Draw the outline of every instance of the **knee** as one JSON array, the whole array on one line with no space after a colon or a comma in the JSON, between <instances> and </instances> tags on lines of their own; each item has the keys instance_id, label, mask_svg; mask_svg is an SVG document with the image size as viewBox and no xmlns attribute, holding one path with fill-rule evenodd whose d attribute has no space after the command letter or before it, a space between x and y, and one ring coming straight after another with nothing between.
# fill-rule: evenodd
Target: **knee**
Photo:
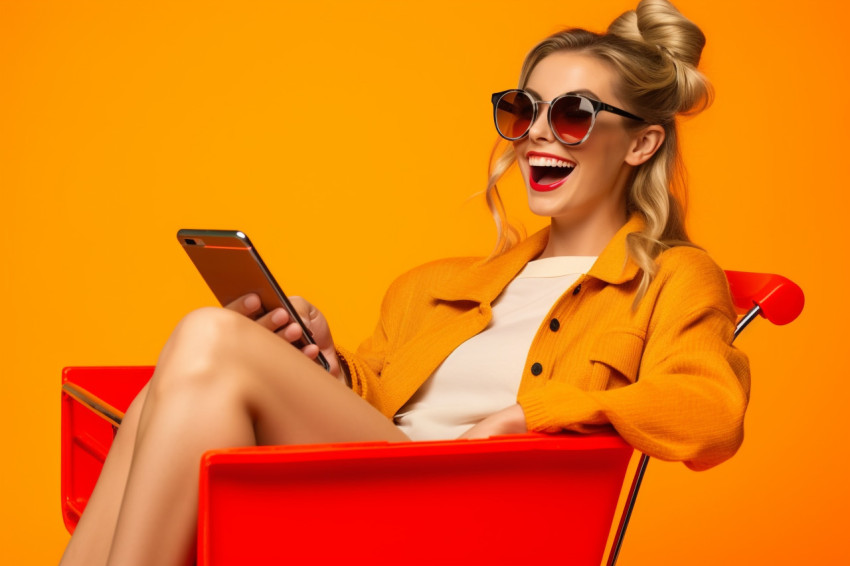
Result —
<instances>
[{"instance_id":1,"label":"knee","mask_svg":"<svg viewBox=\"0 0 850 566\"><path fill-rule=\"evenodd\" d=\"M240 336L252 322L238 313L217 307L206 307L191 312L180 321L171 335L159 358L152 386L156 392L160 393L167 389L191 387L209 388L228 373L226 369L238 351L238 343Z\"/></svg>"}]
</instances>

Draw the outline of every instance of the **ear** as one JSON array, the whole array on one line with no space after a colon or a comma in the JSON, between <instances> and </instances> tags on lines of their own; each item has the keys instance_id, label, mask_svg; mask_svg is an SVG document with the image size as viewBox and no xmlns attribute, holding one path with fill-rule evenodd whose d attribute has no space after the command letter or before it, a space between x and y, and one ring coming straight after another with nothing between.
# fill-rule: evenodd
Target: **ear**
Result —
<instances>
[{"instance_id":1,"label":"ear","mask_svg":"<svg viewBox=\"0 0 850 566\"><path fill-rule=\"evenodd\" d=\"M660 147L666 137L664 129L659 125L651 125L638 130L633 139L625 160L629 165L636 166L640 165L649 160Z\"/></svg>"}]
</instances>

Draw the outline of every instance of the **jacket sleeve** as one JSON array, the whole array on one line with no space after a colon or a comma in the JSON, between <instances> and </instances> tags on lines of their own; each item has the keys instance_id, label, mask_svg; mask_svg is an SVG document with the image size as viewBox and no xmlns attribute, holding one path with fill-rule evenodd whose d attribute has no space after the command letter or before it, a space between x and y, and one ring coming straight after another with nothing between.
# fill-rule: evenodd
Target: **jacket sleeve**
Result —
<instances>
[{"instance_id":1,"label":"jacket sleeve","mask_svg":"<svg viewBox=\"0 0 850 566\"><path fill-rule=\"evenodd\" d=\"M391 318L387 312L390 301L385 296L381 309L381 315L374 331L370 337L360 345L356 353L345 348L337 345L337 353L344 368L350 379L350 384L353 391L377 407L381 398L380 385L380 377L389 347L389 340L386 325Z\"/></svg>"},{"instance_id":2,"label":"jacket sleeve","mask_svg":"<svg viewBox=\"0 0 850 566\"><path fill-rule=\"evenodd\" d=\"M428 280L422 276L428 273L427 264L414 269L400 276L391 284L382 301L379 319L374 331L355 351L337 346L337 352L350 377L352 390L387 416L391 416L391 411L383 406L386 396L383 391L381 376L392 352L402 338L400 336L410 324L408 312L412 307L412 302L422 295L423 282Z\"/></svg>"},{"instance_id":3,"label":"jacket sleeve","mask_svg":"<svg viewBox=\"0 0 850 566\"><path fill-rule=\"evenodd\" d=\"M731 345L734 331L735 318L724 273L706 257L707 261L679 270L659 274L653 283L662 286L653 305L636 382L612 389L597 391L583 391L567 383L551 380L541 387L521 394L518 400L525 412L529 429L548 432L592 429L596 425L612 425L624 439L637 449L661 460L682 461L693 470L707 469L731 457L743 441L743 420L748 401L750 382L748 361L745 355Z\"/></svg>"}]
</instances>

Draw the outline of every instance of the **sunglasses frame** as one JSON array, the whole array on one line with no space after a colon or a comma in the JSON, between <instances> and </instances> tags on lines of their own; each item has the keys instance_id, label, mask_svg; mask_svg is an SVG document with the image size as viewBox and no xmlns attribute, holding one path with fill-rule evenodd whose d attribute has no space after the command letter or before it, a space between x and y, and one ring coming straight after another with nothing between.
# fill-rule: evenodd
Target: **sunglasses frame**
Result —
<instances>
[{"instance_id":1,"label":"sunglasses frame","mask_svg":"<svg viewBox=\"0 0 850 566\"><path fill-rule=\"evenodd\" d=\"M566 93L555 98L550 101L544 101L538 100L528 92L522 89L510 89L502 92L493 93L491 99L493 106L493 118L498 134L503 138L509 141L514 141L524 138L538 118L538 105L543 104L548 104L547 117L548 124L556 139L565 145L572 146L579 145L587 140L595 124L596 117L600 111L605 111L640 122L646 122L646 120L626 111L603 102L582 95L571 93ZM590 104L593 110L590 126L582 139L575 142L568 142L562 139L552 125L551 111L556 102L566 97L571 97L586 101ZM506 136L499 128L497 115L498 109L498 104L504 96L514 92L523 94L532 101L533 109L532 118L528 127L523 134L517 137Z\"/></svg>"}]
</instances>

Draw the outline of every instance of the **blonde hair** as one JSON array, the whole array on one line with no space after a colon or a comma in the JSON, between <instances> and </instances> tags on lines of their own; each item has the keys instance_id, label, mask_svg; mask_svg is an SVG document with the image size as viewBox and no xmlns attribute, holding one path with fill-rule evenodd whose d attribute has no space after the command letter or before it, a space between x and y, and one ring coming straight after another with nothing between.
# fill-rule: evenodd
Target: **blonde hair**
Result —
<instances>
[{"instance_id":1,"label":"blonde hair","mask_svg":"<svg viewBox=\"0 0 850 566\"><path fill-rule=\"evenodd\" d=\"M627 190L627 212L641 215L645 222L644 230L628 235L628 253L643 272L634 305L642 298L657 270L655 259L664 249L679 245L692 245L684 227L684 207L686 196L684 169L677 137L676 115L694 115L710 106L713 96L710 84L697 67L705 41L704 33L666 0L642 0L636 10L624 13L611 24L604 35L580 29L569 29L548 37L533 48L524 61L518 87L524 88L531 72L542 59L555 52L574 51L598 57L612 65L620 79L616 89L627 110L643 118L648 123L663 126L666 135L662 145L649 160L634 169ZM496 184L516 159L512 145L499 141L491 154L486 200L496 223L498 238L492 256L500 255L515 245L522 237L521 231L508 222ZM628 125L639 128L646 124Z\"/></svg>"}]
</instances>

